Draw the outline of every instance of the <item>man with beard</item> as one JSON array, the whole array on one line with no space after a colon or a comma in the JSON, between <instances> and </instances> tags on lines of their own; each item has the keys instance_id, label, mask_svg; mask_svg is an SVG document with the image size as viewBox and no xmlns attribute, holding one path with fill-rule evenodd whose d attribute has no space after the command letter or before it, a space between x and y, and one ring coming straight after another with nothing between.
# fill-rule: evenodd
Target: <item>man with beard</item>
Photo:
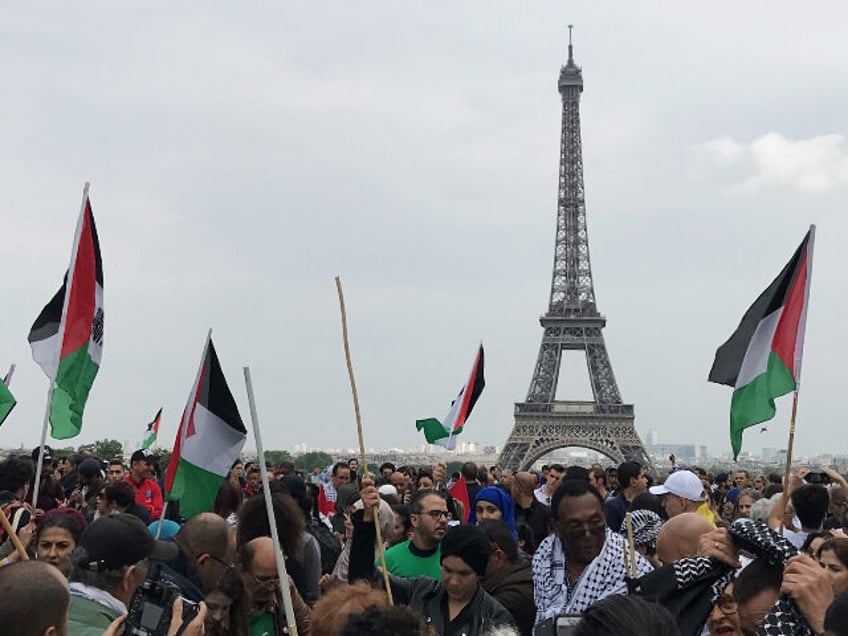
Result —
<instances>
[{"instance_id":1,"label":"man with beard","mask_svg":"<svg viewBox=\"0 0 848 636\"><path fill-rule=\"evenodd\" d=\"M444 537L448 524L448 511L446 499L442 493L434 490L419 490L410 503L410 517L413 533L412 539L394 546L385 552L386 567L391 574L404 577L414 577L425 575L440 580L442 575L441 564L440 543Z\"/></svg>"}]
</instances>

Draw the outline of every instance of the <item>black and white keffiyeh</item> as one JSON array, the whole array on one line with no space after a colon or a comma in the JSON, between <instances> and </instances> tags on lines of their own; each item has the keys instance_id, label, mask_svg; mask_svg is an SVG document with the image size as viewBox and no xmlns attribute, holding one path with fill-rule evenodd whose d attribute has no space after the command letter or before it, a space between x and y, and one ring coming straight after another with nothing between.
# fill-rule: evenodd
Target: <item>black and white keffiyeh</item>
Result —
<instances>
[{"instance_id":1,"label":"black and white keffiyeh","mask_svg":"<svg viewBox=\"0 0 848 636\"><path fill-rule=\"evenodd\" d=\"M564 614L578 614L597 601L611 595L627 593L625 558L627 551L626 539L606 528L606 539L600 554L588 565L573 585L569 585L567 574L567 558L560 539L554 534L548 536L540 545L534 554L532 568L535 600L537 608L536 623ZM636 553L636 565L638 576L642 576L652 571L653 567L640 555Z\"/></svg>"},{"instance_id":2,"label":"black and white keffiyeh","mask_svg":"<svg viewBox=\"0 0 848 636\"><path fill-rule=\"evenodd\" d=\"M755 554L774 566L785 568L789 559L798 554L797 548L788 540L771 529L763 522L748 522L735 522L728 530L738 548ZM776 602L757 629L756 636L814 636L814 633L792 597L784 594Z\"/></svg>"},{"instance_id":3,"label":"black and white keffiyeh","mask_svg":"<svg viewBox=\"0 0 848 636\"><path fill-rule=\"evenodd\" d=\"M631 513L631 525L633 533L634 545L637 547L648 547L652 554L656 549L656 544L660 529L662 525L662 520L657 514L649 510L641 509ZM619 533L626 539L627 537L627 519L625 518L622 522Z\"/></svg>"}]
</instances>

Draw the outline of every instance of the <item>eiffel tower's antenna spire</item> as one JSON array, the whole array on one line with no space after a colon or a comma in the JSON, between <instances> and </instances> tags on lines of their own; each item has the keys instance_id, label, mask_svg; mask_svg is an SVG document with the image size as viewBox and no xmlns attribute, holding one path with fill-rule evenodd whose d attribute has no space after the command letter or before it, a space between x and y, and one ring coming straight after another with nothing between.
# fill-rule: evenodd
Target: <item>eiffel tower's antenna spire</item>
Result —
<instances>
[{"instance_id":1,"label":"eiffel tower's antenna spire","mask_svg":"<svg viewBox=\"0 0 848 636\"><path fill-rule=\"evenodd\" d=\"M569 33L568 56L568 65L574 65L573 55L572 34L573 25L569 24L568 27Z\"/></svg>"}]
</instances>

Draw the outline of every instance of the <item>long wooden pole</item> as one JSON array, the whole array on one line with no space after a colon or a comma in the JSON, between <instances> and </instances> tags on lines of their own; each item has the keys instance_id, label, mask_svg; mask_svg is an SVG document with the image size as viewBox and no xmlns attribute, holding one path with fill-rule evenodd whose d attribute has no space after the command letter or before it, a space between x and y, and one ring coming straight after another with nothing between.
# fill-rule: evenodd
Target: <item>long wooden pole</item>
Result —
<instances>
[{"instance_id":1,"label":"long wooden pole","mask_svg":"<svg viewBox=\"0 0 848 636\"><path fill-rule=\"evenodd\" d=\"M248 397L251 417L261 473L265 503L273 543L278 575L282 594L285 614L289 632L294 636L298 634L289 585L284 556L281 549L271 494L258 419L249 367L244 367L243 369Z\"/></svg>"},{"instance_id":2,"label":"long wooden pole","mask_svg":"<svg viewBox=\"0 0 848 636\"><path fill-rule=\"evenodd\" d=\"M786 494L788 490L791 471L791 464L793 452L798 397L799 393L797 388L793 395L793 400L788 441L787 450L787 455L783 482L784 488L784 495L781 499L783 508L781 518L779 532L782 536L784 528L784 522L786 505L788 501Z\"/></svg>"},{"instance_id":3,"label":"long wooden pole","mask_svg":"<svg viewBox=\"0 0 848 636\"><path fill-rule=\"evenodd\" d=\"M344 298L340 277L336 276L335 281L339 300L343 334L343 340L347 366L353 397L361 460L363 468L363 476L367 476L368 472L366 455L361 420L361 416L349 345ZM383 574L384 584L390 605L393 605L393 599L385 557L385 552L381 532L379 517L379 505L374 511L374 522L378 547Z\"/></svg>"},{"instance_id":4,"label":"long wooden pole","mask_svg":"<svg viewBox=\"0 0 848 636\"><path fill-rule=\"evenodd\" d=\"M626 521L627 534L630 556L630 560L631 578L636 578L637 574L635 550L634 538L633 531L631 514L628 510L625 517Z\"/></svg>"}]
</instances>

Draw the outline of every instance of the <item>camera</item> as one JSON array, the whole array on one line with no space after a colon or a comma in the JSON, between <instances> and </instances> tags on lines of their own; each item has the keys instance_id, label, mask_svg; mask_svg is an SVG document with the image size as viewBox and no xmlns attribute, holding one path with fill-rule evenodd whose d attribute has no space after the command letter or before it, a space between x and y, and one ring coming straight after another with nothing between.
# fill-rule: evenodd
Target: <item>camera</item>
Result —
<instances>
[{"instance_id":1,"label":"camera","mask_svg":"<svg viewBox=\"0 0 848 636\"><path fill-rule=\"evenodd\" d=\"M566 614L551 618L546 620L534 626L533 631L533 636L571 636L576 628L581 619L581 614Z\"/></svg>"},{"instance_id":2,"label":"camera","mask_svg":"<svg viewBox=\"0 0 848 636\"><path fill-rule=\"evenodd\" d=\"M178 598L182 598L183 618L183 627L195 617L199 610L199 599L187 598L180 586L180 576L159 563L153 563L144 582L134 593L130 603L124 630L124 636L166 636L170 627L173 603Z\"/></svg>"}]
</instances>

